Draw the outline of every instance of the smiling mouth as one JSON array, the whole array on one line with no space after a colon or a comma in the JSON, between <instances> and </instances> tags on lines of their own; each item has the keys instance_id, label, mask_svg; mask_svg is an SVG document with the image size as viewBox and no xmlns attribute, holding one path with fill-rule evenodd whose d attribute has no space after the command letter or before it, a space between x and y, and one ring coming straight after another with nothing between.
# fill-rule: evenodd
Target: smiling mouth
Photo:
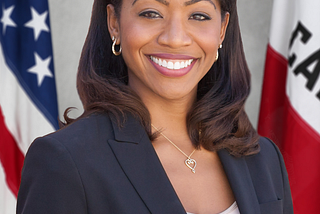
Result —
<instances>
[{"instance_id":1,"label":"smiling mouth","mask_svg":"<svg viewBox=\"0 0 320 214\"><path fill-rule=\"evenodd\" d=\"M177 70L185 68L191 65L194 60L195 59L183 60L175 60L163 59L152 56L150 56L150 59L155 63L158 65L171 70Z\"/></svg>"}]
</instances>

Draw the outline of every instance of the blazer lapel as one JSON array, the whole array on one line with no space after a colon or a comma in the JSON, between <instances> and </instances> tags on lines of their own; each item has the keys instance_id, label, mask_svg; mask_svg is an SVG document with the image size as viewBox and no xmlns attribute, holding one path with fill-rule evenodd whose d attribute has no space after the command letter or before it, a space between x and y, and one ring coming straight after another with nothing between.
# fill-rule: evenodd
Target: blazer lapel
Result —
<instances>
[{"instance_id":1,"label":"blazer lapel","mask_svg":"<svg viewBox=\"0 0 320 214\"><path fill-rule=\"evenodd\" d=\"M260 214L260 208L258 200L256 194L248 167L244 158L236 158L232 156L225 150L220 150L218 153L219 156L227 176L232 189L236 199L240 212L240 213L251 214Z\"/></svg>"},{"instance_id":2,"label":"blazer lapel","mask_svg":"<svg viewBox=\"0 0 320 214\"><path fill-rule=\"evenodd\" d=\"M124 172L151 213L155 214L160 213L184 214L186 213L167 176L149 139L145 131L142 127L138 120L129 115L126 119L124 127L118 128L117 124L112 120L115 136L115 140L108 140L109 144Z\"/></svg>"}]
</instances>

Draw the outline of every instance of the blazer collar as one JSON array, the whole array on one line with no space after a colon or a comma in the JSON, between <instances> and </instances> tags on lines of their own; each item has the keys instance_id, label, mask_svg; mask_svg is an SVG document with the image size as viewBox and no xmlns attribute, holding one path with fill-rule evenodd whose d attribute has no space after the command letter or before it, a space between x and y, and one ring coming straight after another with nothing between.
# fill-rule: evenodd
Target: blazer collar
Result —
<instances>
[{"instance_id":1,"label":"blazer collar","mask_svg":"<svg viewBox=\"0 0 320 214\"><path fill-rule=\"evenodd\" d=\"M172 185L169 180L153 147L144 129L141 125L139 121L132 116L129 115L126 119L124 126L120 129L113 119L111 120L114 128L115 140L109 140L108 142L116 157L124 172L151 213L156 214L170 213L175 214L184 214L186 213Z\"/></svg>"},{"instance_id":2,"label":"blazer collar","mask_svg":"<svg viewBox=\"0 0 320 214\"><path fill-rule=\"evenodd\" d=\"M120 142L139 143L142 139L146 133L138 119L133 116L130 114L126 114L126 118L120 118L120 122L122 120L124 121L123 126L119 127L117 121L116 117L114 115L110 114L110 118L112 123L115 137L115 141L116 140Z\"/></svg>"},{"instance_id":3,"label":"blazer collar","mask_svg":"<svg viewBox=\"0 0 320 214\"><path fill-rule=\"evenodd\" d=\"M232 189L238 205L240 213L251 214L260 214L260 208L257 196L252 182L251 175L245 160L245 157L240 158L236 158L232 156L225 150L221 150L217 152L219 156Z\"/></svg>"},{"instance_id":4,"label":"blazer collar","mask_svg":"<svg viewBox=\"0 0 320 214\"><path fill-rule=\"evenodd\" d=\"M186 213L172 185L169 180L153 147L144 129L139 121L131 115L128 115L123 127L119 128L115 119L111 115L111 120L114 128L115 140L108 140L109 144L126 175L133 185L137 192L148 208L150 212L154 214L167 213L184 214ZM260 214L260 209L259 204L248 167L244 158L236 158L232 156L225 150L219 150L218 154L223 166L236 199L240 213L251 214Z\"/></svg>"}]
</instances>

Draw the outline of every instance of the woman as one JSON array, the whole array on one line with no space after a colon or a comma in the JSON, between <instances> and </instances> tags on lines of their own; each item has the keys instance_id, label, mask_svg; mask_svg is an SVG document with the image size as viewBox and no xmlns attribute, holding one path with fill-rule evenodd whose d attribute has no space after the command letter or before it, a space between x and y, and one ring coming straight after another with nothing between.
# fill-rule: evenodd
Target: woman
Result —
<instances>
[{"instance_id":1,"label":"woman","mask_svg":"<svg viewBox=\"0 0 320 214\"><path fill-rule=\"evenodd\" d=\"M83 49L78 72L78 89L85 111L83 115L75 121L65 116L68 126L55 133L36 140L30 148L26 157L17 207L18 213L176 213L240 213L244 214L271 213L293 213L287 174L281 155L275 145L267 139L259 137L251 125L244 111L244 104L250 89L250 77L244 56L238 23L236 0L95 0L89 32Z\"/></svg>"}]
</instances>

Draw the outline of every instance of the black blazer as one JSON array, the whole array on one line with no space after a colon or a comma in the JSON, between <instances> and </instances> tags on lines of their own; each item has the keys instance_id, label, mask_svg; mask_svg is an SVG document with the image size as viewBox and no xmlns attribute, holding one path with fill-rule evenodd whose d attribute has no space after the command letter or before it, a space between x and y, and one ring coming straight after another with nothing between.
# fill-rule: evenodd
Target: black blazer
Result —
<instances>
[{"instance_id":1,"label":"black blazer","mask_svg":"<svg viewBox=\"0 0 320 214\"><path fill-rule=\"evenodd\" d=\"M22 179L17 204L17 213L34 214L103 214L107 213L132 214L142 214L146 213L161 214L182 214L186 213L169 180L148 137L139 122L129 115L124 126L120 130L115 122L106 115L100 114L95 114L82 119L59 131L34 141L26 156L22 175ZM260 139L261 150L259 154L250 157L236 158L224 150L218 152L240 210L241 214L267 214L293 213L292 203L287 174L281 154L275 145L269 140L265 138Z\"/></svg>"}]
</instances>

